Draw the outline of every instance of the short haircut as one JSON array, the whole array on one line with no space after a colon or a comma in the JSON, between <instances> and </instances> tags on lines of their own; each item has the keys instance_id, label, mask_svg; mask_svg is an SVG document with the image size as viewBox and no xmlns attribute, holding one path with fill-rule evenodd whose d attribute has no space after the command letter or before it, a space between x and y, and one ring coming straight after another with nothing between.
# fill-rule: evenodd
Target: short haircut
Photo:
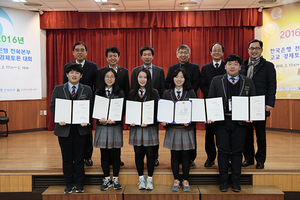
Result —
<instances>
[{"instance_id":1,"label":"short haircut","mask_svg":"<svg viewBox=\"0 0 300 200\"><path fill-rule=\"evenodd\" d=\"M221 43L217 42L213 44L212 44L210 48L210 52L212 52L212 50L214 46L214 45L218 44L222 47L222 51L224 54L225 48Z\"/></svg>"},{"instance_id":2,"label":"short haircut","mask_svg":"<svg viewBox=\"0 0 300 200\"><path fill-rule=\"evenodd\" d=\"M118 50L119 49L113 46L107 48L105 54L107 58L109 52L116 53L117 53L119 57L120 55L120 51Z\"/></svg>"},{"instance_id":3,"label":"short haircut","mask_svg":"<svg viewBox=\"0 0 300 200\"><path fill-rule=\"evenodd\" d=\"M253 40L248 43L248 47L253 43L258 42L259 43L261 48L263 48L263 42L261 40L255 39Z\"/></svg>"},{"instance_id":4,"label":"short haircut","mask_svg":"<svg viewBox=\"0 0 300 200\"><path fill-rule=\"evenodd\" d=\"M184 45L180 45L177 49L176 53L178 54L179 50L183 49L187 49L189 54L190 54L191 51L188 45L182 44Z\"/></svg>"},{"instance_id":5,"label":"short haircut","mask_svg":"<svg viewBox=\"0 0 300 200\"><path fill-rule=\"evenodd\" d=\"M75 71L80 73L83 74L83 67L82 69L81 64L75 63L71 63L66 66L66 71L65 69L66 74L67 74L72 71Z\"/></svg>"},{"instance_id":6,"label":"short haircut","mask_svg":"<svg viewBox=\"0 0 300 200\"><path fill-rule=\"evenodd\" d=\"M242 59L240 58L241 57L235 54L232 54L228 56L225 60L225 64L226 66L227 62L232 61L238 61L238 62L241 66L242 62Z\"/></svg>"},{"instance_id":7,"label":"short haircut","mask_svg":"<svg viewBox=\"0 0 300 200\"><path fill-rule=\"evenodd\" d=\"M79 45L83 45L84 46L86 51L87 51L87 47L85 43L81 41L77 42L73 45L73 51L74 51L76 46Z\"/></svg>"},{"instance_id":8,"label":"short haircut","mask_svg":"<svg viewBox=\"0 0 300 200\"><path fill-rule=\"evenodd\" d=\"M152 56L154 56L154 52L155 53L153 48L150 46L143 46L140 50L140 56L142 56L143 52L143 51L150 50L152 52Z\"/></svg>"}]
</instances>

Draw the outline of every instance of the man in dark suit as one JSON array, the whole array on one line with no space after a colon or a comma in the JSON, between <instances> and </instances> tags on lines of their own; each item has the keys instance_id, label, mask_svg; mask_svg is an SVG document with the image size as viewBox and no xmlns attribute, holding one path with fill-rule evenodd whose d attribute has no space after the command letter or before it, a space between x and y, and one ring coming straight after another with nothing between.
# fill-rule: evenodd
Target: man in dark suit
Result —
<instances>
[{"instance_id":1,"label":"man in dark suit","mask_svg":"<svg viewBox=\"0 0 300 200\"><path fill-rule=\"evenodd\" d=\"M67 185L63 193L72 193L73 188L80 193L84 192L84 189L82 185L84 178L85 174L84 169L84 148L89 135L92 134L92 130L91 125L86 123L76 124L65 124L67 123L62 121L55 124L55 128L54 133L58 138L61 149L63 161L63 172L65 180ZM72 63L67 66L65 70L68 81L67 83L55 87L52 94L50 106L50 109L55 117L55 108L56 98L60 99L75 100L90 100L90 121L93 104L93 93L90 87L86 85L79 83L81 76L82 78L83 70L80 64Z\"/></svg>"},{"instance_id":2,"label":"man in dark suit","mask_svg":"<svg viewBox=\"0 0 300 200\"><path fill-rule=\"evenodd\" d=\"M221 182L220 191L224 192L228 191L229 181L228 166L229 168L229 157L231 157L231 176L232 190L235 192L240 192L241 188L239 184L241 173L241 167L242 155L247 129L248 121L233 121L231 117L231 109L232 105L231 102L232 96L251 96L255 95L255 89L252 79L238 74L241 68L242 59L238 55L232 54L225 59L225 66L226 74L214 77L211 83L208 96L209 98L222 97L225 116L225 121L215 122L214 128L216 135L216 142L218 149L218 164ZM207 123L213 123L209 118Z\"/></svg>"},{"instance_id":3,"label":"man in dark suit","mask_svg":"<svg viewBox=\"0 0 300 200\"><path fill-rule=\"evenodd\" d=\"M143 65L134 68L132 72L131 79L131 88L134 88L136 81L133 81L137 79L137 74L140 68L145 68L149 69L151 76L153 86L159 93L160 98L162 98L162 96L165 90L165 77L163 68L156 66L152 64L152 61L154 57L154 49L150 46L145 46L140 49L140 55L143 62ZM158 156L159 154L158 153L159 145L157 145L157 150L155 162L155 166L159 166Z\"/></svg>"},{"instance_id":4,"label":"man in dark suit","mask_svg":"<svg viewBox=\"0 0 300 200\"><path fill-rule=\"evenodd\" d=\"M202 66L201 71L201 78L200 87L203 94L203 98L207 98L208 96L209 87L213 78L213 77L224 74L226 73L225 68L225 62L221 60L224 53L224 46L220 43L214 43L210 48L210 53L213 59L213 61L209 63ZM216 150L214 136L214 130L213 128L214 124L205 124L206 133L205 134L205 150L207 155L207 159L205 163L204 164L205 167L210 167L214 165L216 156Z\"/></svg>"},{"instance_id":5,"label":"man in dark suit","mask_svg":"<svg viewBox=\"0 0 300 200\"><path fill-rule=\"evenodd\" d=\"M265 103L266 117L270 116L270 110L274 107L275 103L275 97L277 84L276 79L276 72L273 63L266 61L261 55L263 48L263 42L256 39L248 43L248 51L250 58L243 62L242 67L240 74L244 75L248 77L252 78L255 86L257 95L265 95ZM255 128L258 148L256 154L255 153L254 149L253 126L249 126L247 132L244 150L244 154L245 160L242 164L243 167L249 166L254 164L254 156L257 163L256 166L257 169L263 169L266 158L266 120L262 121L256 121L253 123Z\"/></svg>"},{"instance_id":6,"label":"man in dark suit","mask_svg":"<svg viewBox=\"0 0 300 200\"><path fill-rule=\"evenodd\" d=\"M166 88L169 89L171 80L173 74L176 69L181 68L185 69L186 72L191 84L192 84L192 87L196 94L197 96L197 91L200 85L200 72L199 65L189 62L190 54L191 53L190 48L186 45L180 45L177 49L177 57L179 61L179 63L175 64L170 67L169 67L166 79ZM194 150L191 150L190 165L193 166L195 165L194 161L197 155L197 142ZM195 139L196 137L196 128L195 130Z\"/></svg>"},{"instance_id":7,"label":"man in dark suit","mask_svg":"<svg viewBox=\"0 0 300 200\"><path fill-rule=\"evenodd\" d=\"M103 81L104 76L103 72L106 71L103 69L110 68L111 68L115 70L117 74L118 78L117 79L117 83L120 89L122 89L124 93L126 98L128 97L129 89L129 79L128 70L125 68L118 65L118 62L120 58L120 52L116 47L112 46L106 49L106 58L108 62L108 65L97 70L96 79L96 88L97 90L100 86L101 81Z\"/></svg>"},{"instance_id":8,"label":"man in dark suit","mask_svg":"<svg viewBox=\"0 0 300 200\"><path fill-rule=\"evenodd\" d=\"M71 63L76 63L81 64L81 65L83 69L83 74L81 80L80 78L80 83L90 86L90 87L94 93L95 86L95 82L97 69L97 64L94 63L86 60L87 52L87 48L86 44L80 41L76 42L73 46L73 54L75 58L75 60L69 63L64 66L64 72L63 83L69 82L68 81L68 79L66 75L66 67ZM85 164L88 166L92 166L93 162L91 158L92 157L93 149L93 137L92 133L91 133L87 142L85 150L85 157L84 155L85 160Z\"/></svg>"}]
</instances>

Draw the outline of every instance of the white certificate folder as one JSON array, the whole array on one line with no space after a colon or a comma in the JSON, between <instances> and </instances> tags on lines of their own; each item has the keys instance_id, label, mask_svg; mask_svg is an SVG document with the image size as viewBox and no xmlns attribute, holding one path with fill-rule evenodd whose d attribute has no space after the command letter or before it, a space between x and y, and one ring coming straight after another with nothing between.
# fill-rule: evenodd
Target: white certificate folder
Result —
<instances>
[{"instance_id":1,"label":"white certificate folder","mask_svg":"<svg viewBox=\"0 0 300 200\"><path fill-rule=\"evenodd\" d=\"M139 102L127 100L126 103L125 123L126 124L132 124L139 125L143 124L143 123L147 125L155 123L154 122L154 100L143 102Z\"/></svg>"},{"instance_id":2,"label":"white certificate folder","mask_svg":"<svg viewBox=\"0 0 300 200\"><path fill-rule=\"evenodd\" d=\"M222 97L218 97L216 98L210 98L205 100L206 102L206 108L207 116L207 120L216 121L223 121L224 119L224 113L223 102Z\"/></svg>"}]
</instances>

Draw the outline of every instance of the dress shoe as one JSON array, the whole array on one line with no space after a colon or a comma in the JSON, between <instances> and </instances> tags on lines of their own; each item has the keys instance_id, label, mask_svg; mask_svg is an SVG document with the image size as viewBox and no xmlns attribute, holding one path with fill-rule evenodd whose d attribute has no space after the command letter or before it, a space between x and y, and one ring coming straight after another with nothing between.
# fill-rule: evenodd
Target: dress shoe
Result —
<instances>
[{"instance_id":1,"label":"dress shoe","mask_svg":"<svg viewBox=\"0 0 300 200\"><path fill-rule=\"evenodd\" d=\"M257 169L264 169L264 163L257 163L256 168Z\"/></svg>"},{"instance_id":2,"label":"dress shoe","mask_svg":"<svg viewBox=\"0 0 300 200\"><path fill-rule=\"evenodd\" d=\"M93 161L91 159L87 159L83 162L85 162L86 166L93 166Z\"/></svg>"},{"instance_id":3,"label":"dress shoe","mask_svg":"<svg viewBox=\"0 0 300 200\"><path fill-rule=\"evenodd\" d=\"M195 164L193 160L190 160L190 165L191 167L195 166Z\"/></svg>"},{"instance_id":4,"label":"dress shoe","mask_svg":"<svg viewBox=\"0 0 300 200\"><path fill-rule=\"evenodd\" d=\"M238 182L233 182L232 185L232 191L236 192L240 192L241 190L241 188Z\"/></svg>"},{"instance_id":5,"label":"dress shoe","mask_svg":"<svg viewBox=\"0 0 300 200\"><path fill-rule=\"evenodd\" d=\"M213 160L207 159L205 163L204 164L205 167L212 167L215 163L215 161Z\"/></svg>"},{"instance_id":6,"label":"dress shoe","mask_svg":"<svg viewBox=\"0 0 300 200\"><path fill-rule=\"evenodd\" d=\"M120 163L120 166L124 166L124 162L122 160Z\"/></svg>"},{"instance_id":7,"label":"dress shoe","mask_svg":"<svg viewBox=\"0 0 300 200\"><path fill-rule=\"evenodd\" d=\"M155 163L154 164L155 166L159 166L159 162L158 159L155 159Z\"/></svg>"},{"instance_id":8,"label":"dress shoe","mask_svg":"<svg viewBox=\"0 0 300 200\"><path fill-rule=\"evenodd\" d=\"M221 192L227 192L228 190L228 184L229 186L228 181L222 181L220 187L219 188Z\"/></svg>"},{"instance_id":9,"label":"dress shoe","mask_svg":"<svg viewBox=\"0 0 300 200\"><path fill-rule=\"evenodd\" d=\"M254 161L245 160L242 164L242 167L246 167L250 165L254 165Z\"/></svg>"}]
</instances>

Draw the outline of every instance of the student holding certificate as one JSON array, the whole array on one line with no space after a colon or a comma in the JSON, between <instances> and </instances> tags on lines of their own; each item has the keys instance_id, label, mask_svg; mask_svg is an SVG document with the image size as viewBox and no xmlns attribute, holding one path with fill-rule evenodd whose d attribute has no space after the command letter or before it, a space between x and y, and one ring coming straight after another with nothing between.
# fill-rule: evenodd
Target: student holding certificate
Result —
<instances>
[{"instance_id":1,"label":"student holding certificate","mask_svg":"<svg viewBox=\"0 0 300 200\"><path fill-rule=\"evenodd\" d=\"M92 134L92 129L90 125L86 123L76 124L68 124L67 125L65 121L61 121L55 124L55 128L54 133L58 138L59 143L61 150L63 162L63 172L65 180L67 185L63 193L72 193L74 188L79 194L85 191L82 185L84 178L85 174L84 169L84 148L90 134ZM66 75L68 79L68 82L61 85L55 87L52 94L50 106L50 109L55 117L55 106L56 98L60 99L69 100L73 102L73 100L90 100L90 113L93 106L93 93L90 87L86 85L79 83L83 73L83 69L80 64L74 63L70 63L65 69Z\"/></svg>"},{"instance_id":2,"label":"student holding certificate","mask_svg":"<svg viewBox=\"0 0 300 200\"><path fill-rule=\"evenodd\" d=\"M103 190L107 190L108 188L113 186L116 191L122 188L122 187L119 183L118 177L120 168L120 161L121 147L123 147L123 122L121 121L116 122L109 119L102 118L102 119L97 120L97 126L95 131L95 135L94 146L100 148L101 160L101 165L104 175L103 183L100 189ZM125 96L123 90L120 90L117 84L117 74L114 69L110 68L106 68L102 70L104 75L100 83L99 87L94 94L111 99L120 98L124 98ZM113 178L111 181L110 174L110 158L113 166Z\"/></svg>"},{"instance_id":3,"label":"student holding certificate","mask_svg":"<svg viewBox=\"0 0 300 200\"><path fill-rule=\"evenodd\" d=\"M133 123L130 126L129 144L134 146L135 158L136 167L139 175L139 189L143 189L152 190L153 188L152 178L154 170L157 147L156 147L159 143L158 133L157 112L157 107L159 96L159 94L157 90L153 88L151 80L151 75L148 69L144 68L140 68L137 73L137 77L134 81L135 81L134 87L129 93L129 100L133 101L142 102L154 100L154 119L153 124L149 125L145 125L144 123L139 126ZM148 175L147 182L145 181L144 170L144 158L146 154L147 159L147 163Z\"/></svg>"},{"instance_id":4,"label":"student holding certificate","mask_svg":"<svg viewBox=\"0 0 300 200\"><path fill-rule=\"evenodd\" d=\"M180 183L179 178L179 169L180 159L182 162L183 179L182 183L184 191L190 191L191 189L189 185L188 178L190 167L190 150L195 149L195 127L196 123L174 124L169 124L163 121L162 124L166 129L164 144L164 147L171 150L171 163L174 179L174 184L172 187L172 191L178 191ZM187 75L185 69L179 68L173 73L169 89L163 93L163 99L175 101L189 100L189 98L195 98L197 97L190 83Z\"/></svg>"}]
</instances>

